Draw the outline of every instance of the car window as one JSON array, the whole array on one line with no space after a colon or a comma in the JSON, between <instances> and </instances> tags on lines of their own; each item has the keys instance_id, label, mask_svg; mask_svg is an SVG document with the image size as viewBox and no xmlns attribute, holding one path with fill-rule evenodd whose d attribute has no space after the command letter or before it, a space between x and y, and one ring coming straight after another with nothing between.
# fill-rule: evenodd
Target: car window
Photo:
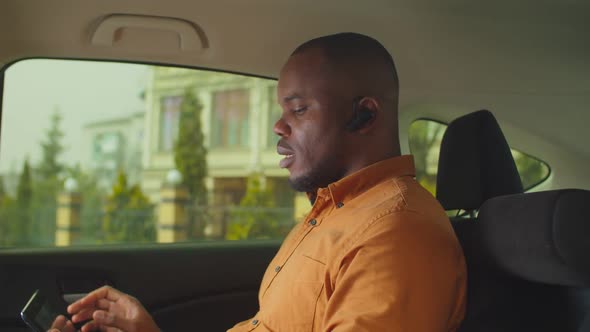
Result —
<instances>
[{"instance_id":1,"label":"car window","mask_svg":"<svg viewBox=\"0 0 590 332\"><path fill-rule=\"evenodd\" d=\"M545 181L550 176L550 168L547 163L539 159L524 152L515 149L511 149L512 154L514 159L525 191L529 190Z\"/></svg>"},{"instance_id":2,"label":"car window","mask_svg":"<svg viewBox=\"0 0 590 332\"><path fill-rule=\"evenodd\" d=\"M45 59L31 59L17 62L6 69L3 95L0 152L0 247L64 246L82 244L173 242L200 240L230 240L281 239L309 206L308 202L288 187L287 172L278 167L279 158L272 128L281 111L276 104L276 81L234 74L182 68L123 63Z\"/></svg>"},{"instance_id":3,"label":"car window","mask_svg":"<svg viewBox=\"0 0 590 332\"><path fill-rule=\"evenodd\" d=\"M418 119L411 124L408 132L408 136L410 151L414 156L416 167L416 179L427 189L435 195L436 189L436 179L440 146L447 125L437 121L426 119ZM525 191L537 186L548 178L550 171L549 165L541 160L524 152L511 148L512 153Z\"/></svg>"}]
</instances>

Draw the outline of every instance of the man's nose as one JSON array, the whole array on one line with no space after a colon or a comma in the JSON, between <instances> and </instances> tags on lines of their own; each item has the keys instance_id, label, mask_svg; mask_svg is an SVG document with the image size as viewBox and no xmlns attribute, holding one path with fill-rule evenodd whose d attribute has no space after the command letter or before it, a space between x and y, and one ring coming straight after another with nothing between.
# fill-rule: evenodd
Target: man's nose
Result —
<instances>
[{"instance_id":1,"label":"man's nose","mask_svg":"<svg viewBox=\"0 0 590 332\"><path fill-rule=\"evenodd\" d=\"M276 121L276 122L273 128L274 133L279 136L282 137L288 137L291 133L291 127L284 121L283 116Z\"/></svg>"}]
</instances>

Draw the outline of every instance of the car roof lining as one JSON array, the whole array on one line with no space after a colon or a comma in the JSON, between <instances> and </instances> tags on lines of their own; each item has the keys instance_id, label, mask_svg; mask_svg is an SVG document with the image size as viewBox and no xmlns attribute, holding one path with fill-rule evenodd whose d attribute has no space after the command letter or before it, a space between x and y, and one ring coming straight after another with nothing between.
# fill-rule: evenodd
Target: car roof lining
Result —
<instances>
[{"instance_id":1,"label":"car roof lining","mask_svg":"<svg viewBox=\"0 0 590 332\"><path fill-rule=\"evenodd\" d=\"M590 112L585 112L590 102L590 47L586 40L590 25L587 15L590 10L590 3L582 0L569 0L472 2L467 0L453 0L442 3L434 0L374 0L360 4L335 0L278 2L269 0L255 0L244 2L225 0L201 0L197 2L144 0L115 1L35 0L5 0L0 13L0 64L31 57L80 58L171 64L233 72L246 72L256 76L277 77L280 67L293 48L309 38L342 31L354 31L370 35L383 42L396 59L401 87L400 108L403 120L427 116L448 122L455 117L484 107L494 112L502 126L516 128L506 130L507 137L515 147L546 160L559 175L555 165L562 153L550 154L561 149L582 164L590 160L589 135L585 125L590 122ZM176 18L197 24L207 36L210 47L205 52L161 51L154 47L154 51L92 45L91 38L99 23L111 14L155 15ZM439 105L439 109L425 110L427 105ZM261 51L270 56L260 56Z\"/></svg>"}]
</instances>

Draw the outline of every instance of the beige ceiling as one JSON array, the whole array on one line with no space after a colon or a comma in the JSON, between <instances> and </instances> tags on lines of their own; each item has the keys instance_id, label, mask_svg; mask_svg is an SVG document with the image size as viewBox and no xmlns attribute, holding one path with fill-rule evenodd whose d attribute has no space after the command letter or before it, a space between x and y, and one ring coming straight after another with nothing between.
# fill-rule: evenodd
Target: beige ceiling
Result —
<instances>
[{"instance_id":1,"label":"beige ceiling","mask_svg":"<svg viewBox=\"0 0 590 332\"><path fill-rule=\"evenodd\" d=\"M293 48L310 37L344 31L354 31L371 35L384 43L396 59L402 87L401 109L416 116L425 115L448 121L458 114L482 108L491 109L508 129L508 137L525 148L535 150L535 141L530 137L539 137L540 148L551 145L590 160L590 134L586 127L590 120L590 44L588 36L590 29L590 1L556 0L489 1L385 0L354 1L350 0L200 0L196 1L116 0L3 0L0 4L0 64L28 57L59 57L126 60L176 64L241 72L275 78L283 62ZM92 37L100 22L112 14L148 15L181 19L201 27L209 44L205 50L179 50L177 40L168 33L151 31L150 38L143 38L140 30L130 31L112 46L91 44Z\"/></svg>"}]
</instances>

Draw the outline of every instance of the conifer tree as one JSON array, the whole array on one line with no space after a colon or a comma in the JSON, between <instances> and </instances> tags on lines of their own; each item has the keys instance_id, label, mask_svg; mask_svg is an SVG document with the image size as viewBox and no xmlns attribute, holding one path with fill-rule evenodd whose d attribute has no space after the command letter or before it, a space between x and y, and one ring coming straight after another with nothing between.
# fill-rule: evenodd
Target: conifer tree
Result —
<instances>
[{"instance_id":1,"label":"conifer tree","mask_svg":"<svg viewBox=\"0 0 590 332\"><path fill-rule=\"evenodd\" d=\"M18 211L18 213L12 221L11 219L11 224L10 231L13 244L18 245L24 245L28 244L30 236L29 231L30 231L31 215L30 207L31 207L33 191L32 188L32 182L31 171L28 159L26 159L23 165L23 168L18 181L16 197L16 204Z\"/></svg>"},{"instance_id":2,"label":"conifer tree","mask_svg":"<svg viewBox=\"0 0 590 332\"><path fill-rule=\"evenodd\" d=\"M6 192L4 182L3 176L0 176L0 201L4 196L5 198Z\"/></svg>"},{"instance_id":3,"label":"conifer tree","mask_svg":"<svg viewBox=\"0 0 590 332\"><path fill-rule=\"evenodd\" d=\"M184 93L181 105L181 110L178 135L174 148L174 158L176 167L182 175L183 182L192 198L193 203L197 206L203 206L207 204L207 191L205 185L205 179L207 175L207 164L206 157L207 151L204 144L204 138L201 119L202 106L191 88L187 88Z\"/></svg>"},{"instance_id":4,"label":"conifer tree","mask_svg":"<svg viewBox=\"0 0 590 332\"><path fill-rule=\"evenodd\" d=\"M61 125L62 117L57 107L50 118L50 126L46 133L46 137L44 141L41 142L42 154L42 159L37 169L41 178L47 179L51 178L55 178L64 170L64 166L59 161L59 156L65 151L61 141L63 138L64 134L60 127Z\"/></svg>"},{"instance_id":5,"label":"conifer tree","mask_svg":"<svg viewBox=\"0 0 590 332\"><path fill-rule=\"evenodd\" d=\"M241 200L239 206L232 211L231 218L226 237L229 240L255 239L258 238L282 238L289 231L291 224L287 223L285 217L276 207L275 197L272 186L267 185L263 187L261 174L255 173L248 177L246 193Z\"/></svg>"},{"instance_id":6,"label":"conifer tree","mask_svg":"<svg viewBox=\"0 0 590 332\"><path fill-rule=\"evenodd\" d=\"M60 177L65 170L65 166L59 161L61 154L65 151L62 142L64 134L61 128L62 116L56 107L53 112L49 117L49 121L48 128L43 139L40 143L41 153L41 159L34 169L33 184L33 197L30 210L31 219L30 232L33 237L32 241L41 244L52 244L55 238L55 219L57 206L56 202L58 194L62 189L63 181Z\"/></svg>"},{"instance_id":7,"label":"conifer tree","mask_svg":"<svg viewBox=\"0 0 590 332\"><path fill-rule=\"evenodd\" d=\"M148 199L137 185L129 186L126 173L120 170L117 180L113 185L111 194L107 198L103 223L103 231L105 235L105 242L142 242L155 240L155 224L153 218L153 209Z\"/></svg>"},{"instance_id":8,"label":"conifer tree","mask_svg":"<svg viewBox=\"0 0 590 332\"><path fill-rule=\"evenodd\" d=\"M202 130L202 123L201 118L202 106L190 87L185 90L181 104L178 135L174 147L174 157L176 169L182 174L182 183L188 191L190 196L190 203L187 207L188 225L189 230L188 235L189 238L197 238L201 237L205 224L205 220L209 220L207 208L208 200L205 179L207 175L207 164L206 157L207 151L204 144L204 136Z\"/></svg>"},{"instance_id":9,"label":"conifer tree","mask_svg":"<svg viewBox=\"0 0 590 332\"><path fill-rule=\"evenodd\" d=\"M0 246L10 245L11 233L11 224L17 219L15 214L17 210L14 206L14 199L7 194L4 184L3 176L0 176Z\"/></svg>"}]
</instances>

